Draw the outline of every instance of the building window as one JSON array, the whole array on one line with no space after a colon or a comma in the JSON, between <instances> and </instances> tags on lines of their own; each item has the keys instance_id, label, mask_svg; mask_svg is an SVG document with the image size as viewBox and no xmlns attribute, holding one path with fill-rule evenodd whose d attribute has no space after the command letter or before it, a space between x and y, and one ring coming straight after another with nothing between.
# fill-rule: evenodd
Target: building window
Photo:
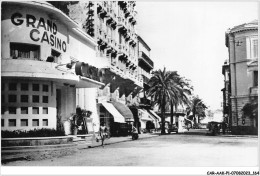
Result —
<instances>
[{"instance_id":1,"label":"building window","mask_svg":"<svg viewBox=\"0 0 260 176\"><path fill-rule=\"evenodd\" d=\"M49 90L49 89L48 85L42 85L42 91L44 92L48 92Z\"/></svg>"},{"instance_id":2,"label":"building window","mask_svg":"<svg viewBox=\"0 0 260 176\"><path fill-rule=\"evenodd\" d=\"M254 71L253 74L253 86L256 87L258 86L258 71Z\"/></svg>"},{"instance_id":3,"label":"building window","mask_svg":"<svg viewBox=\"0 0 260 176\"><path fill-rule=\"evenodd\" d=\"M9 83L9 90L12 91L16 91L17 89L17 84L15 83Z\"/></svg>"},{"instance_id":4,"label":"building window","mask_svg":"<svg viewBox=\"0 0 260 176\"><path fill-rule=\"evenodd\" d=\"M14 59L20 58L35 59L39 59L40 51L40 47L37 45L28 44L22 43L10 43L10 56Z\"/></svg>"},{"instance_id":5,"label":"building window","mask_svg":"<svg viewBox=\"0 0 260 176\"><path fill-rule=\"evenodd\" d=\"M44 96L42 97L43 99L42 98L43 103L48 103L48 96Z\"/></svg>"},{"instance_id":6,"label":"building window","mask_svg":"<svg viewBox=\"0 0 260 176\"><path fill-rule=\"evenodd\" d=\"M28 114L28 107L21 107L21 114Z\"/></svg>"},{"instance_id":7,"label":"building window","mask_svg":"<svg viewBox=\"0 0 260 176\"><path fill-rule=\"evenodd\" d=\"M21 126L28 126L28 119L21 119Z\"/></svg>"},{"instance_id":8,"label":"building window","mask_svg":"<svg viewBox=\"0 0 260 176\"><path fill-rule=\"evenodd\" d=\"M21 91L28 91L29 89L29 85L26 83L21 83Z\"/></svg>"},{"instance_id":9,"label":"building window","mask_svg":"<svg viewBox=\"0 0 260 176\"><path fill-rule=\"evenodd\" d=\"M8 120L9 124L10 127L15 126L16 126L16 119L10 119Z\"/></svg>"},{"instance_id":10,"label":"building window","mask_svg":"<svg viewBox=\"0 0 260 176\"><path fill-rule=\"evenodd\" d=\"M254 40L253 41L253 57L256 58L258 57L258 40L256 39Z\"/></svg>"},{"instance_id":11,"label":"building window","mask_svg":"<svg viewBox=\"0 0 260 176\"><path fill-rule=\"evenodd\" d=\"M39 91L39 84L33 84L33 91Z\"/></svg>"},{"instance_id":12,"label":"building window","mask_svg":"<svg viewBox=\"0 0 260 176\"><path fill-rule=\"evenodd\" d=\"M33 95L33 103L39 103L39 96L37 95Z\"/></svg>"},{"instance_id":13,"label":"building window","mask_svg":"<svg viewBox=\"0 0 260 176\"><path fill-rule=\"evenodd\" d=\"M33 119L32 122L32 126L39 126L39 119Z\"/></svg>"},{"instance_id":14,"label":"building window","mask_svg":"<svg viewBox=\"0 0 260 176\"><path fill-rule=\"evenodd\" d=\"M43 112L41 113L45 114L48 114L48 107L43 107Z\"/></svg>"},{"instance_id":15,"label":"building window","mask_svg":"<svg viewBox=\"0 0 260 176\"><path fill-rule=\"evenodd\" d=\"M39 107L34 107L32 108L33 110L33 114L39 114Z\"/></svg>"},{"instance_id":16,"label":"building window","mask_svg":"<svg viewBox=\"0 0 260 176\"><path fill-rule=\"evenodd\" d=\"M8 95L8 101L9 103L13 103L17 101L17 96L15 95Z\"/></svg>"},{"instance_id":17,"label":"building window","mask_svg":"<svg viewBox=\"0 0 260 176\"><path fill-rule=\"evenodd\" d=\"M1 119L1 127L4 127L4 121L5 123L4 119Z\"/></svg>"},{"instance_id":18,"label":"building window","mask_svg":"<svg viewBox=\"0 0 260 176\"><path fill-rule=\"evenodd\" d=\"M48 126L48 119L43 119L42 122L42 126Z\"/></svg>"},{"instance_id":19,"label":"building window","mask_svg":"<svg viewBox=\"0 0 260 176\"><path fill-rule=\"evenodd\" d=\"M21 95L21 102L23 103L27 103L29 99L29 96L27 95Z\"/></svg>"},{"instance_id":20,"label":"building window","mask_svg":"<svg viewBox=\"0 0 260 176\"><path fill-rule=\"evenodd\" d=\"M8 110L9 110L9 114L16 114L16 107L9 107Z\"/></svg>"},{"instance_id":21,"label":"building window","mask_svg":"<svg viewBox=\"0 0 260 176\"><path fill-rule=\"evenodd\" d=\"M51 52L51 56L48 57L46 61L47 62L51 62L60 63L59 58L61 54L61 53L57 51L52 49Z\"/></svg>"}]
</instances>

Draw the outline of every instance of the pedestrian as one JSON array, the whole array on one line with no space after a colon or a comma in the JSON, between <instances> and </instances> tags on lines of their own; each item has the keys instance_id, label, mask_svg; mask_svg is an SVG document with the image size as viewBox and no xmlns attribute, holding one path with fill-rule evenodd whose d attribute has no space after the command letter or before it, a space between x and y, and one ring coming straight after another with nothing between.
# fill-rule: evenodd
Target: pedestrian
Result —
<instances>
[{"instance_id":1,"label":"pedestrian","mask_svg":"<svg viewBox=\"0 0 260 176\"><path fill-rule=\"evenodd\" d=\"M107 127L106 127L104 122L101 122L99 133L101 141L101 146L104 147L104 141L107 135Z\"/></svg>"},{"instance_id":2,"label":"pedestrian","mask_svg":"<svg viewBox=\"0 0 260 176\"><path fill-rule=\"evenodd\" d=\"M222 129L224 135L226 131L226 123L224 121L222 124Z\"/></svg>"}]
</instances>

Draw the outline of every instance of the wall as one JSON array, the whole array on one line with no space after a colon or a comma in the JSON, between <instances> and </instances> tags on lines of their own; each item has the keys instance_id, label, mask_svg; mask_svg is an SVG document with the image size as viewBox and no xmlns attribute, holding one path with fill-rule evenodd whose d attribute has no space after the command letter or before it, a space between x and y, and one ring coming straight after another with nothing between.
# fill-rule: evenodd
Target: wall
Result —
<instances>
[{"instance_id":1,"label":"wall","mask_svg":"<svg viewBox=\"0 0 260 176\"><path fill-rule=\"evenodd\" d=\"M2 79L2 98L1 109L2 113L1 117L4 121L4 126L1 127L2 130L11 130L20 129L27 130L37 128L56 128L56 93L55 89L56 85L51 83L50 81L29 80L23 79ZM9 83L17 83L17 90L9 90ZM8 119L16 119L16 126L8 126ZM21 90L21 84L23 83L28 84L28 90L26 91ZM28 102L21 102L21 95L28 95ZM28 119L28 126L21 126L21 119ZM39 126L32 126L32 119L39 119ZM9 95L16 95L16 102L10 102L9 100ZM16 114L10 114L8 108L12 107L16 108ZM39 91L33 91L32 87L34 83L35 84L39 85ZM33 103L33 96L39 96L39 103ZM22 113L20 109L24 107L28 108L28 112L25 114ZM35 107L39 108L39 114L33 114L33 108ZM43 103L43 96L48 96L48 103ZM49 122L47 126L43 126L43 119L45 119ZM43 85L46 85L48 87L48 91L43 91ZM45 110L43 113L43 108L47 108L47 114Z\"/></svg>"},{"instance_id":2,"label":"wall","mask_svg":"<svg viewBox=\"0 0 260 176\"><path fill-rule=\"evenodd\" d=\"M229 52L230 62L231 84L231 92L232 126L234 127L233 132L237 133L241 130L247 131L251 133L250 128L256 127L254 120L248 117L243 117L242 109L245 104L250 102L250 89L253 85L253 70L257 70L257 66L253 67L249 67L248 65L252 59L257 59L252 57L252 45L251 40L256 38L257 31L242 31L244 32L235 33L233 38L231 33L229 36ZM240 126L239 131L235 126ZM244 124L242 123L244 119Z\"/></svg>"}]
</instances>

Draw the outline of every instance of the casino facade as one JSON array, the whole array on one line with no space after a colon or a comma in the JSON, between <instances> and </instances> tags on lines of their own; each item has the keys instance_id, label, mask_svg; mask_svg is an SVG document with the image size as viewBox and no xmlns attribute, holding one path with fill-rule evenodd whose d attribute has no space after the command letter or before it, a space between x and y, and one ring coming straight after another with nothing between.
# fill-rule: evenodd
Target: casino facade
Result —
<instances>
[{"instance_id":1,"label":"casino facade","mask_svg":"<svg viewBox=\"0 0 260 176\"><path fill-rule=\"evenodd\" d=\"M57 128L57 123L63 122L69 118L71 114L76 112L76 106L80 104L85 108L92 111L94 116L97 116L96 97L94 96L97 88L104 85L101 81L102 73L99 69L90 64L97 61L95 49L97 45L93 39L88 34L84 33L78 25L62 12L48 3L40 2L20 2L2 2L1 41L1 124L2 130L28 130L38 128Z\"/></svg>"}]
</instances>

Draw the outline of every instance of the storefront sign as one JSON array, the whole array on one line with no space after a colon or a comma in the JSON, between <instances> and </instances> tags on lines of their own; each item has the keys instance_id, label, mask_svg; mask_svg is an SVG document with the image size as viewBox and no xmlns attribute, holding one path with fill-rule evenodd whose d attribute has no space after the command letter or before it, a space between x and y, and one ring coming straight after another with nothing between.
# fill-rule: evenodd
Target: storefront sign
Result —
<instances>
[{"instance_id":1,"label":"storefront sign","mask_svg":"<svg viewBox=\"0 0 260 176\"><path fill-rule=\"evenodd\" d=\"M28 14L26 14L24 18L21 13L16 13L12 14L11 19L11 21L14 25L19 26L23 24L24 22L26 25L26 27L32 27L33 29L31 30L29 35L31 39L32 40L36 42L41 42L41 43L45 42L54 47L57 49L61 50L65 53L67 49L67 45L65 41L63 41L59 38L56 35L58 31L57 25L53 22L49 20L45 20L45 19L41 17L37 20L35 16ZM42 34L39 30L40 28L44 29L44 32Z\"/></svg>"},{"instance_id":2,"label":"storefront sign","mask_svg":"<svg viewBox=\"0 0 260 176\"><path fill-rule=\"evenodd\" d=\"M86 63L82 62L77 62L75 67L75 71L76 75L78 75L93 79L97 81L100 81L100 79L102 76L102 71L99 69Z\"/></svg>"}]
</instances>

